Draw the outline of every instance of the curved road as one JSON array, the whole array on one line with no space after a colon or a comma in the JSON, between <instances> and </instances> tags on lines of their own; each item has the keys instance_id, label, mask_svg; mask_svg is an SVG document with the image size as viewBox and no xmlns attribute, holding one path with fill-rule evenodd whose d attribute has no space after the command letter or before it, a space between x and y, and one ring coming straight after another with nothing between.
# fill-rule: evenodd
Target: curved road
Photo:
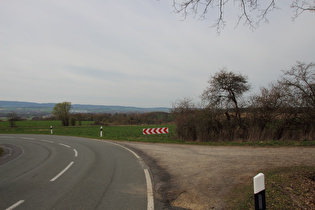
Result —
<instances>
[{"instance_id":1,"label":"curved road","mask_svg":"<svg viewBox=\"0 0 315 210\"><path fill-rule=\"evenodd\" d=\"M154 209L151 179L147 169L141 160L141 158L131 151L121 146L106 142L75 137L36 135L0 135L0 145L4 145L7 149L7 157L2 157L0 161L0 209Z\"/></svg>"}]
</instances>

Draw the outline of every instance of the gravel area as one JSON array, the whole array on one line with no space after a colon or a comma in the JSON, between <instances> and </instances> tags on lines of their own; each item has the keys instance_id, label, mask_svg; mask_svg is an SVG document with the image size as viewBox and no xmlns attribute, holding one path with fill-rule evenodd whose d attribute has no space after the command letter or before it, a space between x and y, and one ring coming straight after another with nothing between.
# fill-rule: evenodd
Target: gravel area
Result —
<instances>
[{"instance_id":1,"label":"gravel area","mask_svg":"<svg viewBox=\"0 0 315 210\"><path fill-rule=\"evenodd\" d=\"M154 196L158 203L156 209L224 209L226 196L230 191L234 187L245 183L252 179L255 175L267 169L289 166L315 166L315 147L251 147L213 146L185 145L152 143L126 142L119 142L119 143L136 151L150 167L154 182Z\"/></svg>"}]
</instances>

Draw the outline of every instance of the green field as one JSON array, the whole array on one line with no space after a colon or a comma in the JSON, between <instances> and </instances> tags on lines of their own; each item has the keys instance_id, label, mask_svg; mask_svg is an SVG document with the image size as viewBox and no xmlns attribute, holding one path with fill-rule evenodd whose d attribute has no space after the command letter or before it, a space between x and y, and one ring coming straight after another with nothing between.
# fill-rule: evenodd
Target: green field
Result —
<instances>
[{"instance_id":1,"label":"green field","mask_svg":"<svg viewBox=\"0 0 315 210\"><path fill-rule=\"evenodd\" d=\"M9 122L5 121L0 121L0 134L45 134L50 135L50 126L53 126L53 135L57 135L76 136L92 138L100 138L100 125L92 125L94 121L82 121L82 126L70 126L66 127L61 125L61 121L16 121L16 127L11 128ZM103 135L102 139L120 140L139 141L164 142L179 142L176 140L174 140L175 132L175 125L151 125L149 126L143 125L139 126L103 126ZM169 134L149 135L142 135L142 128L155 128L157 127L169 127Z\"/></svg>"},{"instance_id":2,"label":"green field","mask_svg":"<svg viewBox=\"0 0 315 210\"><path fill-rule=\"evenodd\" d=\"M117 140L140 141L175 143L196 144L200 145L231 146L315 146L315 141L279 141L274 140L270 141L247 141L243 142L229 141L210 141L206 142L194 141L184 141L176 139L175 128L174 123L169 125L132 125L110 126L103 126L103 135L102 139ZM70 126L66 127L61 125L61 121L31 121L27 120L25 121L16 121L16 127L11 128L8 121L0 121L0 134L45 134L50 135L50 126L53 126L53 135L58 135L75 136L93 138L100 138L100 125L93 125L94 121L82 121L82 126ZM143 135L141 131L145 128L155 128L158 127L169 127L169 134L149 135Z\"/></svg>"}]
</instances>

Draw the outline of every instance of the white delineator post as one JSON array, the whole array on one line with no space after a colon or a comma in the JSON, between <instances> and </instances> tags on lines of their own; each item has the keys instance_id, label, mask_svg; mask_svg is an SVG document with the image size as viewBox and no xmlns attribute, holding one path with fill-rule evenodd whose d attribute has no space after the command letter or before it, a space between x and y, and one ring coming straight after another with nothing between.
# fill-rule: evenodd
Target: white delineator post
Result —
<instances>
[{"instance_id":1,"label":"white delineator post","mask_svg":"<svg viewBox=\"0 0 315 210\"><path fill-rule=\"evenodd\" d=\"M102 137L102 125L100 128L100 137Z\"/></svg>"},{"instance_id":2,"label":"white delineator post","mask_svg":"<svg viewBox=\"0 0 315 210\"><path fill-rule=\"evenodd\" d=\"M263 173L260 173L253 178L254 184L254 192L255 206L255 210L265 210L266 208L265 190L265 178Z\"/></svg>"},{"instance_id":3,"label":"white delineator post","mask_svg":"<svg viewBox=\"0 0 315 210\"><path fill-rule=\"evenodd\" d=\"M53 130L52 126L50 126L51 132L51 134L53 134Z\"/></svg>"}]
</instances>

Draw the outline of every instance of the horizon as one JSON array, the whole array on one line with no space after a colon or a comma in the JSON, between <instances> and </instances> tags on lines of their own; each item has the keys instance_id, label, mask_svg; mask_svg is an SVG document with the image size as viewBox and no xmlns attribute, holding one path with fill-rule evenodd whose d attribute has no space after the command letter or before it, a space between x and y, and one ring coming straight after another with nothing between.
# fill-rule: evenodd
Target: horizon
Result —
<instances>
[{"instance_id":1,"label":"horizon","mask_svg":"<svg viewBox=\"0 0 315 210\"><path fill-rule=\"evenodd\" d=\"M248 81L252 86L251 93L258 93L261 87L266 87L269 83L277 81L283 70L288 70L299 61L308 63L314 62L315 34L314 26L315 17L314 13L304 13L292 21L294 13L290 7L291 2L277 2L276 5L282 9L271 11L268 15L269 23L263 22L254 30L243 24L235 25L239 8L230 1L226 4L226 25L219 36L216 30L209 25L216 14L207 13L207 18L202 21L189 16L183 21L180 14L176 14L171 1L112 0L104 1L99 0L91 1L78 0L74 2L68 1L15 0L17 1L0 1L0 98L9 101L34 101L34 103L51 103L67 101L77 104L92 104L112 106L118 105L136 107L169 107L179 99L190 98L196 103L200 101L199 97L206 88L208 79L222 68L248 76Z\"/></svg>"},{"instance_id":2,"label":"horizon","mask_svg":"<svg viewBox=\"0 0 315 210\"><path fill-rule=\"evenodd\" d=\"M75 104L71 103L71 106L77 105L88 106L97 106L114 107L126 107L137 108L150 109L159 108L163 108L172 109L169 107L141 107L133 106L117 105L108 105L92 104ZM3 102L10 102L25 103L42 104L54 104L54 105L58 103L62 103L63 102L57 102L57 103L51 102L45 103L47 102L43 103L39 102L23 101L14 101L0 100L0 103ZM1 104L0 105L1 108Z\"/></svg>"}]
</instances>

